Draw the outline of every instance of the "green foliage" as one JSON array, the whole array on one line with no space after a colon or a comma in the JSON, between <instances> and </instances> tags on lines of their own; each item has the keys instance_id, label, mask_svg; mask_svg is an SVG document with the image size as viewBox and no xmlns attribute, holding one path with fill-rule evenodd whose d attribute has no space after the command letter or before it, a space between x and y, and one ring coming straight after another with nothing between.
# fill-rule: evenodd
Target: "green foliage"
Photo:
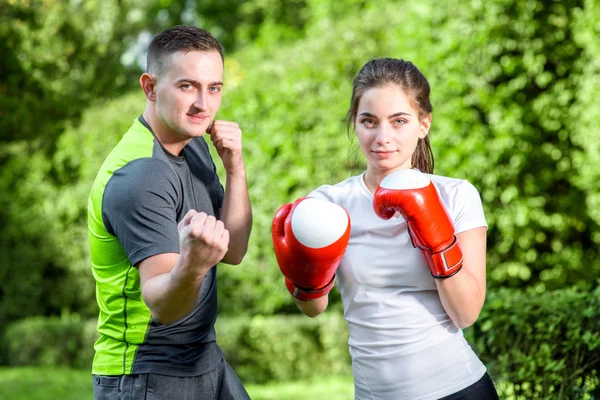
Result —
<instances>
[{"instance_id":1,"label":"green foliage","mask_svg":"<svg viewBox=\"0 0 600 400\"><path fill-rule=\"evenodd\" d=\"M545 399L584 398L584 394L600 396L600 306L600 285L592 292L583 292L572 289L559 290L542 293L532 288L525 291L503 289L489 294L485 305L477 323L467 331L467 338L479 354L495 380L511 382L511 394L527 399Z\"/></svg>"},{"instance_id":2,"label":"green foliage","mask_svg":"<svg viewBox=\"0 0 600 400\"><path fill-rule=\"evenodd\" d=\"M2 227L0 234L0 320L8 322L31 315L46 315L59 312L63 307L68 308L76 304L77 290L70 281L67 260L61 249L54 246L52 238L61 238L62 231L53 229L53 224L61 213L60 206L51 202L57 198L57 193L46 177L51 168L49 160L39 153L30 154L30 149L24 143L18 146L13 145L11 149L14 155L10 158L10 162L4 165L3 177L0 181L0 192L8 194L0 198L0 219ZM82 260L84 252L82 246L71 243L70 248ZM71 206L70 211L80 210ZM5 326L3 324L0 328L0 335Z\"/></svg>"},{"instance_id":3,"label":"green foliage","mask_svg":"<svg viewBox=\"0 0 600 400\"><path fill-rule=\"evenodd\" d=\"M443 126L452 126L452 146L437 146L439 165L452 175L469 177L481 191L489 224L489 259L491 283L514 286L536 285L550 289L574 283L587 288L600 273L597 252L598 245L596 207L585 207L595 195L597 184L589 179L582 185L575 159L583 152L576 134L580 129L580 118L570 118L570 110L576 110L578 102L589 104L590 96L580 94L579 81L590 73L586 63L591 59L592 42L581 38L597 37L598 27L584 21L597 20L600 10L590 2L575 1L561 2L517 2L495 1L483 3L474 1L460 15L442 22L443 26L468 27L469 40L462 45L455 42L442 54L448 74L433 82L433 87L444 90L444 82L462 82L453 86L453 94L441 92L443 110ZM456 29L438 31L451 39L460 33ZM592 139L586 147L593 149L598 139Z\"/></svg>"},{"instance_id":4,"label":"green foliage","mask_svg":"<svg viewBox=\"0 0 600 400\"><path fill-rule=\"evenodd\" d=\"M78 124L82 109L106 95L113 95L136 82L120 62L120 56L132 38L128 35L140 26L126 16L137 7L138 0L122 1L4 1L0 3L0 50L3 55L0 61L0 163L2 168L0 210L0 320L8 322L31 315L58 315L62 309L87 310L93 295L93 283L89 283L89 274L82 280L81 265L87 264L87 251L83 235L85 202L81 202L80 189L92 183L87 181L78 186L79 171L74 171L68 161L62 159L56 146L57 139L70 125ZM102 132L92 142L102 143ZM0 335L7 325L0 324Z\"/></svg>"},{"instance_id":5,"label":"green foliage","mask_svg":"<svg viewBox=\"0 0 600 400\"><path fill-rule=\"evenodd\" d=\"M32 0L3 2L0 6L0 50L3 56L0 62L1 83L0 88L0 142L38 139L51 146L66 121L78 117L81 111L97 97L116 93L124 87L131 87L120 61L120 55L124 49L126 32L135 26L122 23L131 2L111 1L57 1Z\"/></svg>"},{"instance_id":6,"label":"green foliage","mask_svg":"<svg viewBox=\"0 0 600 400\"><path fill-rule=\"evenodd\" d=\"M586 192L585 203L596 224L600 224L600 171L597 167L600 163L600 142L598 138L598 129L600 118L600 110L597 106L600 102L600 92L594 89L600 85L600 43L597 39L600 35L600 27L598 23L599 8L596 0L587 0L585 10L575 10L576 19L573 39L581 51L577 66L581 73L575 80L577 96L573 105L570 110L570 116L573 122L572 140L581 150L572 155L574 167L580 172L573 177L575 183L581 190ZM595 244L600 243L600 232L596 229L592 234L592 239ZM580 206L585 200L581 199ZM588 10L595 10L595 12L588 12Z\"/></svg>"},{"instance_id":7,"label":"green foliage","mask_svg":"<svg viewBox=\"0 0 600 400\"><path fill-rule=\"evenodd\" d=\"M255 218L249 253L240 269L223 269L222 304L229 310L240 298L247 313L250 298L258 313L288 311L294 306L282 287L254 296L258 287L282 280L271 251L270 224L276 208L325 184L334 184L363 169L362 159L346 136L344 120L349 102L352 78L364 62L373 57L394 56L414 61L431 81L434 110L431 134L438 174L468 179L480 190L489 225L488 256L490 286L557 288L572 284L588 289L600 274L597 199L597 175L593 157L599 153L599 138L594 134L598 121L594 110L586 115L586 131L579 128L579 118L570 118L569 108L583 102L592 110L596 92L589 88L587 97L579 97L582 76L593 78L596 69L581 61L597 54L591 37L597 37L598 6L572 1L567 4L534 1L518 3L497 0L490 2L469 1L461 3L461 12L457 14L452 1L407 3L398 14L395 2L378 2L376 6L365 5L359 14L330 13L328 3L311 4L305 37L292 43L267 48L250 45L240 50L227 68L227 83L221 117L239 122L243 130L250 189ZM587 132L585 148L573 140L576 132ZM586 178L580 177L575 158L588 166Z\"/></svg>"},{"instance_id":8,"label":"green foliage","mask_svg":"<svg viewBox=\"0 0 600 400\"><path fill-rule=\"evenodd\" d=\"M321 184L334 184L365 169L353 136L346 137L345 120L354 75L369 58L388 56L405 58L414 61L431 81L434 110L431 136L436 160L436 173L468 179L480 190L489 225L488 247L489 287L534 287L541 291L573 285L589 289L600 273L599 182L600 140L597 134L599 93L595 88L600 75L599 8L594 0L543 1L469 0L462 3L460 14L452 1L403 2L399 13L397 1L293 1L290 7L274 0L230 1L195 4L198 25L229 27L230 47L238 50L226 58L224 103L218 117L238 122L243 130L249 188L254 211L254 224L248 254L240 267L219 266L220 311L225 314L265 315L296 312L272 253L270 225L277 207L305 195ZM11 2L0 18L5 57L1 61L0 109L3 139L12 142L0 148L2 167L0 209L0 319L8 321L31 315L58 315L64 309L90 316L96 312L87 252L85 209L88 191L100 163L134 119L142 112L144 99L139 89L113 101L101 101L103 92L125 86L127 74L114 64L129 41L146 23L152 32L167 23L186 22L192 14L189 3L177 0L144 2L133 0L122 2L88 2L79 14L71 11L79 2ZM51 137L60 131L59 140L52 140L51 153L39 151L39 143L13 139ZM331 311L342 308L336 291L331 295ZM226 21L223 17L234 11L245 17ZM75 116L95 99L80 119Z\"/></svg>"},{"instance_id":9,"label":"green foliage","mask_svg":"<svg viewBox=\"0 0 600 400\"><path fill-rule=\"evenodd\" d=\"M245 383L253 383L291 381L320 376L335 375L347 375L351 373L347 341L348 337L347 328L339 313L329 313L313 320L302 315L265 317L261 316L251 317L219 318L216 326L218 341L224 352L225 358Z\"/></svg>"},{"instance_id":10,"label":"green foliage","mask_svg":"<svg viewBox=\"0 0 600 400\"><path fill-rule=\"evenodd\" d=\"M23 320L9 326L5 333L3 343L5 353L8 360L8 365L19 366L66 367L91 369L91 363L94 353L93 344L97 338L96 325L96 320L84 321L76 315L65 314L60 317L34 317Z\"/></svg>"},{"instance_id":11,"label":"green foliage","mask_svg":"<svg viewBox=\"0 0 600 400\"><path fill-rule=\"evenodd\" d=\"M600 285L594 291L584 292L574 289L568 289L539 293L532 289L525 291L502 289L489 293L486 304L476 324L465 331L466 338L487 367L499 390L501 398L549 399L584 398L600 395ZM314 319L299 315L266 317L262 316L219 317L216 328L218 340L227 360L246 384L254 383L295 381L326 376L347 376L351 374L347 326L340 313L328 311ZM66 315L60 318L32 318L14 323L9 328L2 341L9 365L30 365L72 367L85 367L90 365L96 333L96 319L86 320Z\"/></svg>"},{"instance_id":12,"label":"green foliage","mask_svg":"<svg viewBox=\"0 0 600 400\"><path fill-rule=\"evenodd\" d=\"M7 322L35 315L60 315L63 309L76 311L88 316L95 315L97 311L94 296L94 282L90 272L87 238L86 209L88 194L97 171L108 152L116 143L143 108L143 96L130 95L111 102L111 108L101 104L96 108L86 113L77 128L68 127L58 140L52 159L48 159L42 152L33 151L24 143L19 145L13 144L9 163L5 165L0 185L0 191L12 195L0 197L0 216L4 220L0 235L0 319ZM56 179L47 179L51 172ZM5 327L0 325L0 335Z\"/></svg>"},{"instance_id":13,"label":"green foliage","mask_svg":"<svg viewBox=\"0 0 600 400\"><path fill-rule=\"evenodd\" d=\"M331 375L347 375L351 373L347 341L348 337L346 324L339 313L334 312L322 316L317 319L310 319L302 315L263 317L220 317L217 322L218 341L228 361L246 383L263 383L269 381L295 381L307 378ZM85 320L73 315L64 315L60 317L32 317L10 324L4 335L2 352L6 357L6 364L10 366L52 366L76 368L90 368L94 352L93 345L97 338L95 318Z\"/></svg>"},{"instance_id":14,"label":"green foliage","mask_svg":"<svg viewBox=\"0 0 600 400\"><path fill-rule=\"evenodd\" d=\"M198 25L208 30L218 38L226 50L232 51L251 44L256 40L265 36L261 32L269 31L268 39L273 43L279 43L292 41L302 36L306 22L306 0L296 0L283 2L278 0L245 1L239 0L209 0L196 3L195 12Z\"/></svg>"}]
</instances>

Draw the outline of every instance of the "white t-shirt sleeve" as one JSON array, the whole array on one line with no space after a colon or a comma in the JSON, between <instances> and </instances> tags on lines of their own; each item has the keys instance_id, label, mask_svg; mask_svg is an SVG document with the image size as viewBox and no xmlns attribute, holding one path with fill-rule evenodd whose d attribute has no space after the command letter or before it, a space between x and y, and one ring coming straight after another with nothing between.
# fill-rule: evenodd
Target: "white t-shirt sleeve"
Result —
<instances>
[{"instance_id":1,"label":"white t-shirt sleeve","mask_svg":"<svg viewBox=\"0 0 600 400\"><path fill-rule=\"evenodd\" d=\"M458 233L480 227L488 227L484 213L480 195L476 188L470 183L470 182L463 180L458 188L453 206L453 217L455 228L455 232Z\"/></svg>"},{"instance_id":2,"label":"white t-shirt sleeve","mask_svg":"<svg viewBox=\"0 0 600 400\"><path fill-rule=\"evenodd\" d=\"M330 192L331 185L322 185L311 192L305 197L309 197L314 198L330 201L335 203L332 196Z\"/></svg>"}]
</instances>

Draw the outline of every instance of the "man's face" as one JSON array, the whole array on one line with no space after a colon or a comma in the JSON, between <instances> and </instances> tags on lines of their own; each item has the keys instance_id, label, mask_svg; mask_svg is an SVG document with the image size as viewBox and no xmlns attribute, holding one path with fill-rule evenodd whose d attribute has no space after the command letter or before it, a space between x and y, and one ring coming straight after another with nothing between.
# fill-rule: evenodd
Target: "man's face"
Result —
<instances>
[{"instance_id":1,"label":"man's face","mask_svg":"<svg viewBox=\"0 0 600 400\"><path fill-rule=\"evenodd\" d=\"M184 140L202 136L213 120L220 107L222 95L223 62L219 53L215 51L193 51L185 52L181 51L170 55L165 62L163 72L155 78L156 112L161 125L160 129L174 140Z\"/></svg>"}]
</instances>

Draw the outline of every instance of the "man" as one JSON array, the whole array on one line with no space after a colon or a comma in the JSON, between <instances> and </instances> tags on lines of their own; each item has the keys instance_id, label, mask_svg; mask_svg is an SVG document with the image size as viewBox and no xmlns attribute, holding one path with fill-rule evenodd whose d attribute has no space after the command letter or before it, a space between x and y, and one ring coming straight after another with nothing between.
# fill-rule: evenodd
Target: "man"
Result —
<instances>
[{"instance_id":1,"label":"man","mask_svg":"<svg viewBox=\"0 0 600 400\"><path fill-rule=\"evenodd\" d=\"M158 399L248 399L247 394L236 374L226 362L217 344L214 326L217 315L216 263L240 264L247 250L252 220L242 149L241 131L236 123L214 119L220 106L223 84L223 53L220 43L206 30L188 26L177 26L156 35L149 47L146 71L139 80L147 100L145 111L133 124L102 165L93 185L88 203L88 225L91 257L99 310L98 329L100 336L95 345L93 375L95 399L146 399L147 393ZM222 161L226 175L226 191L221 184L204 138L207 133Z\"/></svg>"}]
</instances>

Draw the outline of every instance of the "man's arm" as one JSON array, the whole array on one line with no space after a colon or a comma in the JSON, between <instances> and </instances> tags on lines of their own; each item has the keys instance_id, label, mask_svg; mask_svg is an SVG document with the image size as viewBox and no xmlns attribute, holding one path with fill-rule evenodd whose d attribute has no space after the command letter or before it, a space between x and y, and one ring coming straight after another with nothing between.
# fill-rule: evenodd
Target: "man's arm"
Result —
<instances>
[{"instance_id":1,"label":"man's arm","mask_svg":"<svg viewBox=\"0 0 600 400\"><path fill-rule=\"evenodd\" d=\"M242 167L239 172L231 174L227 173L226 180L226 189L222 207L220 211L220 218L229 232L230 236L229 249L222 262L235 265L240 263L245 255L248 247L248 243L252 225L252 212L247 187L245 168Z\"/></svg>"},{"instance_id":2,"label":"man's arm","mask_svg":"<svg viewBox=\"0 0 600 400\"><path fill-rule=\"evenodd\" d=\"M153 319L167 325L171 324L190 314L194 309L197 303L203 276L186 278L179 272L180 268L175 267L179 260L179 253L163 253L144 259L138 266L141 282L143 300L151 312Z\"/></svg>"},{"instance_id":3,"label":"man's arm","mask_svg":"<svg viewBox=\"0 0 600 400\"><path fill-rule=\"evenodd\" d=\"M141 261L138 265L141 282L143 300L149 308L154 319L166 325L171 324L189 315L197 305L200 288L205 275L214 265L221 261L228 248L229 234L222 221L218 221L214 216L190 210L178 226L180 245L180 254L174 253L164 253L149 257Z\"/></svg>"},{"instance_id":4,"label":"man's arm","mask_svg":"<svg viewBox=\"0 0 600 400\"><path fill-rule=\"evenodd\" d=\"M241 262L246 253L252 225L252 212L247 188L246 171L242 153L242 133L237 123L219 120L215 120L207 132L216 149L226 171L226 185L222 208L220 210L220 217L230 234L229 250L221 262L237 265Z\"/></svg>"}]
</instances>

